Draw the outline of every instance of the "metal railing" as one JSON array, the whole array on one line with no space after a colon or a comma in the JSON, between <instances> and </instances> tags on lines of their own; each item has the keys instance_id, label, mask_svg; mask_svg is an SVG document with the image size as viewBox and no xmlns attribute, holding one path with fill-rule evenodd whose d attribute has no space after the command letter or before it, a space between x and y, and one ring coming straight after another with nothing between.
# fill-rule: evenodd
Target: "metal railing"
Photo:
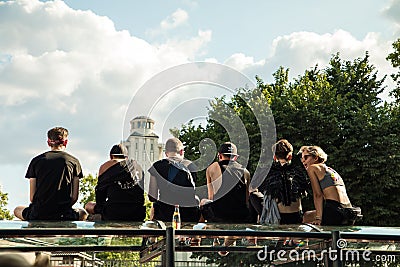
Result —
<instances>
[{"instance_id":1,"label":"metal railing","mask_svg":"<svg viewBox=\"0 0 400 267\"><path fill-rule=\"evenodd\" d=\"M358 240L384 241L385 242L390 241L395 243L400 241L400 230L390 234L340 231L336 230L320 232L312 232L261 230L259 229L250 231L246 230L198 229L185 229L175 230L169 226L166 229L143 229L121 228L35 228L9 229L0 229L0 239L10 239L32 237L38 238L51 237L75 237L73 238L86 237L115 236L122 237L141 237L144 241L149 237L157 237L159 241L150 245L143 242L139 245L68 245L46 244L39 243L35 245L30 245L18 244L11 246L4 246L0 247L0 251L37 251L60 252L81 252L124 251L134 251L142 253L146 251L147 254L140 254L147 256L148 262L143 263L128 261L100 261L97 259L81 261L79 263L77 259L73 260L71 266L67 260L57 261L53 258L52 262L53 266L73 267L77 266L84 267L107 266L114 267L119 266L123 267L128 266L206 266L204 265L193 265L195 262L177 262L175 256L175 252L206 252L229 251L252 252L260 250L260 246L227 246L219 245L215 246L209 245L196 245L192 246L188 245L184 246L177 244L176 237L189 237L206 238L211 239L217 237L237 239L246 238L256 238L264 240L294 238L301 239L322 240L324 244L328 244L333 249L339 250L342 248L337 246L337 241L341 239L351 240L355 242ZM339 258L329 262L332 266L343 266L343 260ZM390 254L400 256L400 247L395 245L395 249L390 251ZM374 254L388 254L389 251L371 250ZM162 255L162 261L152 261L154 255Z\"/></svg>"}]
</instances>

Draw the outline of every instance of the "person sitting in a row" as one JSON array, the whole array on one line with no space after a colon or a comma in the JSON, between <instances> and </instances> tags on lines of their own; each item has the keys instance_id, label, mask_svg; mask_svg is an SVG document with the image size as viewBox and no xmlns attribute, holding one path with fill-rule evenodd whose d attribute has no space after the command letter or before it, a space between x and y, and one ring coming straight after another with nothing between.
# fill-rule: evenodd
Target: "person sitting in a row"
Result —
<instances>
[{"instance_id":1,"label":"person sitting in a row","mask_svg":"<svg viewBox=\"0 0 400 267\"><path fill-rule=\"evenodd\" d=\"M56 127L49 130L47 134L48 139L47 143L51 150L37 156L31 160L25 177L29 179L30 187L30 204L28 207L24 206L19 206L15 208L14 215L21 220L69 220L69 221L86 219L87 213L82 209L73 209L72 207L78 199L79 191L79 180L83 175L80 163L77 158L65 152L68 141L68 130L62 127Z\"/></svg>"},{"instance_id":2,"label":"person sitting in a row","mask_svg":"<svg viewBox=\"0 0 400 267\"><path fill-rule=\"evenodd\" d=\"M19 206L13 212L20 220L84 220L88 214L84 209L72 209L78 198L79 188L79 179L83 177L79 160L64 151L68 142L68 130L58 126L48 131L48 144L51 150L32 159L26 175L30 180L30 195L31 203L29 207ZM118 220L141 221L145 218L143 171L137 162L127 159L127 151L123 144L112 146L109 160L100 167L98 183L96 187L96 202L88 202L85 208L92 215L98 214L102 220ZM195 194L196 169L193 163L183 158L184 150L182 142L176 138L170 138L166 144L166 159L158 161L149 169L151 175L149 193L149 198L153 203L153 213L150 219L167 221L171 220L175 204L181 206L181 216L183 221L192 222L199 222L200 214L199 200ZM204 219L211 222L249 222L249 172L235 161L238 157L236 145L228 142L223 144L218 151L219 162L212 163L206 170L208 199L203 199L200 205ZM315 211L308 212L302 221L317 224L339 225L347 222L342 210L351 207L342 179L335 171L325 165L326 155L318 146L301 147L303 165L309 174L314 195ZM305 178L291 165L292 147L286 140L280 140L274 147L276 163L272 167L264 182L265 192L278 202L281 223L299 223L301 219L301 208L300 197L305 193ZM273 178L279 176L289 178L285 180ZM259 213L262 206L258 203L256 207ZM293 195L288 188L296 191ZM252 200L256 199L252 194Z\"/></svg>"},{"instance_id":3,"label":"person sitting in a row","mask_svg":"<svg viewBox=\"0 0 400 267\"><path fill-rule=\"evenodd\" d=\"M316 225L353 225L357 217L361 217L361 212L360 208L354 209L347 194L344 182L341 176L333 169L325 164L327 160L327 154L318 146L304 146L300 148L299 155L301 152L301 160L310 178L313 194L315 210L306 212L304 216L303 222L307 223L310 222Z\"/></svg>"},{"instance_id":4,"label":"person sitting in a row","mask_svg":"<svg viewBox=\"0 0 400 267\"><path fill-rule=\"evenodd\" d=\"M149 192L148 196L153 205L150 216L151 220L171 221L175 209L175 205L179 205L181 220L185 222L198 222L200 217L199 200L195 193L195 182L197 178L196 167L192 162L184 158L184 147L182 142L177 138L171 138L166 141L165 148L165 152L166 158L155 162L149 170L150 174Z\"/></svg>"},{"instance_id":5,"label":"person sitting in a row","mask_svg":"<svg viewBox=\"0 0 400 267\"><path fill-rule=\"evenodd\" d=\"M248 200L249 198L249 190L250 172L236 161L239 156L238 154L236 145L230 142L226 142L219 147L218 152L218 162L214 162L206 169L206 173L208 193L208 199L201 199L201 204L202 214L205 220L209 222L224 222L228 223L237 222L235 223L242 222L242 223L249 222L250 217Z\"/></svg>"},{"instance_id":6,"label":"person sitting in a row","mask_svg":"<svg viewBox=\"0 0 400 267\"><path fill-rule=\"evenodd\" d=\"M301 199L307 195L308 183L306 172L302 166L293 162L293 146L285 139L281 139L272 146L273 157L274 161L268 173L264 179L257 179L253 176L252 184L257 183L261 184L255 188L251 187L250 202L257 212L259 216L259 222L263 224L298 224L303 222L303 216Z\"/></svg>"},{"instance_id":7,"label":"person sitting in a row","mask_svg":"<svg viewBox=\"0 0 400 267\"><path fill-rule=\"evenodd\" d=\"M135 161L128 158L128 152L125 146L121 144L116 144L111 148L110 155L110 159L102 165L99 170L98 182L95 189L96 202L88 202L85 206L92 220L98 220L139 221L145 220L146 215L146 209L144 205L145 201L143 188L144 184L143 178L144 173L140 165ZM100 218L96 217L98 214Z\"/></svg>"}]
</instances>

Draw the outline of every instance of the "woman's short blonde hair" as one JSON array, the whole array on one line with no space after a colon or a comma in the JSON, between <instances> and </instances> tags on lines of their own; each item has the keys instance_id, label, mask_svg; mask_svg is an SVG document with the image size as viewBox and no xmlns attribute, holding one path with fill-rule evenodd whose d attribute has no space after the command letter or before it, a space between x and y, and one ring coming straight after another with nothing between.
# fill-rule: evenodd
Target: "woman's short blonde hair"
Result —
<instances>
[{"instance_id":1,"label":"woman's short blonde hair","mask_svg":"<svg viewBox=\"0 0 400 267\"><path fill-rule=\"evenodd\" d=\"M327 159L328 155L318 146L302 146L299 151L298 154L300 154L304 152L306 152L315 157L318 158L318 162L323 163L327 161Z\"/></svg>"}]
</instances>

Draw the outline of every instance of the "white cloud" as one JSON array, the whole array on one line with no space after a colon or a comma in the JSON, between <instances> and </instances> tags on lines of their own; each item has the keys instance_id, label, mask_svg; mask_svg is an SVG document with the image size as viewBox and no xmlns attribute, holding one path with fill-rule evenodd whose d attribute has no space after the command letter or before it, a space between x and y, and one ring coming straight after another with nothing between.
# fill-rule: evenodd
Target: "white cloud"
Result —
<instances>
[{"instance_id":1,"label":"white cloud","mask_svg":"<svg viewBox=\"0 0 400 267\"><path fill-rule=\"evenodd\" d=\"M126 108L137 89L148 79L162 70L179 64L186 63L207 44L211 37L211 32L200 32L189 40L165 42L156 46L130 35L128 31L117 31L109 18L96 15L90 11L73 10L62 1L21 0L17 1L0 2L0 35L8 38L0 38L0 130L2 134L0 145L3 151L0 156L1 170L8 166L16 166L10 176L0 178L0 183L5 185L5 192L12 192L9 196L11 207L29 199L25 196L21 201L15 192L16 188L28 185L23 179L26 167L33 156L46 150L46 131L55 126L64 126L70 130L70 141L67 150L79 158L86 174L97 172L99 165L107 159L109 148L123 139L123 124ZM162 27L173 27L178 26L187 20L187 13L178 9Z\"/></svg>"},{"instance_id":2,"label":"white cloud","mask_svg":"<svg viewBox=\"0 0 400 267\"><path fill-rule=\"evenodd\" d=\"M253 57L247 56L242 53L236 53L229 57L224 63L225 64L234 68L239 71L242 71L249 68L250 67L260 66L264 66L265 64L265 60L261 60L257 62L255 62Z\"/></svg>"},{"instance_id":3,"label":"white cloud","mask_svg":"<svg viewBox=\"0 0 400 267\"><path fill-rule=\"evenodd\" d=\"M253 58L240 53L233 55L227 59L225 63L243 72L247 75L252 78L256 75L260 76L270 83L273 73L281 66L290 69L289 73L291 78L293 78L303 74L306 69L313 68L317 63L319 68L323 68L327 66L332 56L338 52L340 53L340 58L344 60L353 60L357 58L363 58L367 50L370 56L370 62L377 68L379 77L395 72L385 58L390 53L392 41L382 39L379 33L369 33L361 40L356 39L353 35L346 31L342 30L338 30L333 33L319 34L312 32L297 32L275 38L271 46L270 53L266 59L255 61ZM385 81L388 85L392 84L389 76ZM381 96L387 98L387 92Z\"/></svg>"},{"instance_id":4,"label":"white cloud","mask_svg":"<svg viewBox=\"0 0 400 267\"><path fill-rule=\"evenodd\" d=\"M164 58L169 61L168 57L176 57L175 52L182 54L188 57L192 62L195 58L206 54L200 49L206 46L205 45L211 41L212 37L212 31L208 30L209 31L203 31L199 30L198 35L189 39L185 40L170 39L166 43L159 46L160 57ZM171 47L172 49L176 52L171 51Z\"/></svg>"},{"instance_id":5,"label":"white cloud","mask_svg":"<svg viewBox=\"0 0 400 267\"><path fill-rule=\"evenodd\" d=\"M179 9L177 9L173 14L169 16L160 23L160 25L161 29L166 30L172 29L177 27L184 23L188 20L188 14L185 10Z\"/></svg>"},{"instance_id":6,"label":"white cloud","mask_svg":"<svg viewBox=\"0 0 400 267\"><path fill-rule=\"evenodd\" d=\"M378 69L378 74L382 77L393 69L385 59L389 52L391 42L381 39L379 34L375 33L368 33L363 40L358 40L348 32L342 30L338 30L332 34L324 34L320 35L315 33L307 32L298 32L288 35L276 38L272 45L272 52L267 62L276 69L280 66L289 67L292 77L302 74L305 70L317 65L321 68L326 67L333 54L340 53L340 58L346 60L352 60L364 57L367 50L370 56L370 62Z\"/></svg>"},{"instance_id":7,"label":"white cloud","mask_svg":"<svg viewBox=\"0 0 400 267\"><path fill-rule=\"evenodd\" d=\"M155 28L149 29L146 31L146 35L152 38L157 36L164 35L177 28L181 26L186 24L189 18L189 17L188 13L184 10L179 8L177 10L160 22L159 26Z\"/></svg>"},{"instance_id":8,"label":"white cloud","mask_svg":"<svg viewBox=\"0 0 400 267\"><path fill-rule=\"evenodd\" d=\"M143 40L130 35L128 31L117 31L112 21L106 17L99 16L90 11L73 10L60 0L52 1L23 0L19 1L0 2L0 36L9 36L0 40L0 103L1 107L0 128L3 134L0 142L3 152L0 157L2 163L25 164L39 147L31 144L45 139L46 131L53 126L60 125L69 128L71 134L70 151L78 155L86 169L97 169L101 161L105 159L110 145L122 139L122 127L125 108L136 90L149 78L160 71L172 66L188 62L211 38L211 32L200 32L191 39L182 41L172 41L155 46ZM187 14L179 9L171 18L172 25L178 25L187 19ZM47 149L44 142L42 149ZM9 141L18 139L17 143Z\"/></svg>"}]
</instances>

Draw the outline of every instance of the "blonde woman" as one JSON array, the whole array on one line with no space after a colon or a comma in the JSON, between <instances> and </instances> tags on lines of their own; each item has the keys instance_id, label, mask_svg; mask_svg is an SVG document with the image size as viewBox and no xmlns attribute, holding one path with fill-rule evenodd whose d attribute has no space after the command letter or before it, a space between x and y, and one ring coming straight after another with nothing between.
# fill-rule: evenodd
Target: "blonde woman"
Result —
<instances>
[{"instance_id":1,"label":"blonde woman","mask_svg":"<svg viewBox=\"0 0 400 267\"><path fill-rule=\"evenodd\" d=\"M355 221L347 217L346 208L351 208L352 206L348 197L343 179L341 177L336 171L326 165L327 155L319 146L304 146L300 148L299 155L301 152L301 161L307 171L312 186L315 210L306 212L303 219L303 222L318 225L346 225L351 224Z\"/></svg>"}]
</instances>

